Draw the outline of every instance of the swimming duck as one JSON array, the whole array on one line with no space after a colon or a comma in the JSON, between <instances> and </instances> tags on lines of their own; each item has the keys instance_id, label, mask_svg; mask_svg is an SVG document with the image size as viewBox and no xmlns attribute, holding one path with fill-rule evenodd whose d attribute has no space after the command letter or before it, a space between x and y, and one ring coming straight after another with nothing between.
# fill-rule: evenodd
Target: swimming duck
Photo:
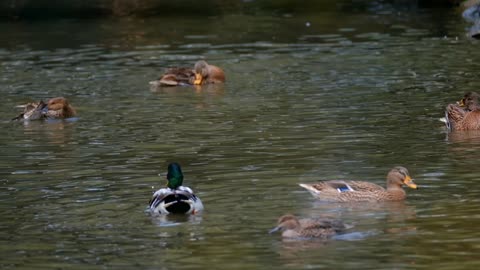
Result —
<instances>
[{"instance_id":1,"label":"swimming duck","mask_svg":"<svg viewBox=\"0 0 480 270\"><path fill-rule=\"evenodd\" d=\"M225 83L225 76L224 71L220 68L213 65L209 65L205 60L201 60L196 62L193 68L172 68L168 69L165 73L159 80L150 82L151 85L158 86L171 86L194 85L199 85L221 83Z\"/></svg>"},{"instance_id":2,"label":"swimming duck","mask_svg":"<svg viewBox=\"0 0 480 270\"><path fill-rule=\"evenodd\" d=\"M272 233L278 231L282 231L282 237L289 238L327 238L344 231L350 227L346 226L342 221L337 220L322 218L309 218L299 219L293 215L288 214L279 218L278 223L279 224L268 233Z\"/></svg>"},{"instance_id":3,"label":"swimming duck","mask_svg":"<svg viewBox=\"0 0 480 270\"><path fill-rule=\"evenodd\" d=\"M168 214L172 213L189 214L195 214L203 210L203 205L201 201L193 192L190 188L182 185L184 177L180 165L177 163L171 163L168 165L167 182L167 187L159 189L154 193L152 198L149 203L149 208L152 213L159 214Z\"/></svg>"},{"instance_id":4,"label":"swimming duck","mask_svg":"<svg viewBox=\"0 0 480 270\"><path fill-rule=\"evenodd\" d=\"M387 176L387 189L372 183L360 181L350 181L338 180L324 181L313 184L298 184L302 187L306 189L315 197L323 201L340 202L351 202L368 201L372 202L379 201L397 201L406 199L406 194L402 187L404 185L417 190L417 186L413 181L407 169L401 166L397 166L390 170Z\"/></svg>"},{"instance_id":5,"label":"swimming duck","mask_svg":"<svg viewBox=\"0 0 480 270\"><path fill-rule=\"evenodd\" d=\"M449 104L446 108L445 115L447 130L452 131L480 130L480 106L479 99L480 95L474 92L470 92L465 94L464 98L457 104Z\"/></svg>"},{"instance_id":6,"label":"swimming duck","mask_svg":"<svg viewBox=\"0 0 480 270\"><path fill-rule=\"evenodd\" d=\"M11 120L37 120L49 118L55 118L53 119L62 118L68 118L72 117L76 115L75 109L71 106L66 98L62 97L56 97L49 100L46 104L42 100L38 102L34 102L19 106L20 107L24 107L24 112L18 116Z\"/></svg>"}]
</instances>

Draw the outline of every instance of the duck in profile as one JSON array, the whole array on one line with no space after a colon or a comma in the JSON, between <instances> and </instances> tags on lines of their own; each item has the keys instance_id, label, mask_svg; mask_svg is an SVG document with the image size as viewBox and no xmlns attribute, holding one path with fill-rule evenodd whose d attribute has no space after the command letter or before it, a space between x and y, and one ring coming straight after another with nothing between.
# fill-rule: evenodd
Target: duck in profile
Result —
<instances>
[{"instance_id":1,"label":"duck in profile","mask_svg":"<svg viewBox=\"0 0 480 270\"><path fill-rule=\"evenodd\" d=\"M168 165L167 182L167 187L159 189L154 193L152 198L149 203L149 208L152 214L168 214L172 213L179 214L195 214L202 211L204 207L201 201L193 192L189 187L182 186L184 177L180 165L177 163L171 163Z\"/></svg>"},{"instance_id":2,"label":"duck in profile","mask_svg":"<svg viewBox=\"0 0 480 270\"><path fill-rule=\"evenodd\" d=\"M324 181L313 184L298 184L302 187L306 189L315 197L323 201L338 202L357 202L364 201L368 202L389 201L398 201L406 199L406 193L401 186L405 185L413 189L417 189L417 185L413 181L407 169L401 166L397 166L390 170L387 176L387 185L386 189L378 185L372 183L361 181L352 181L336 180Z\"/></svg>"},{"instance_id":3,"label":"duck in profile","mask_svg":"<svg viewBox=\"0 0 480 270\"><path fill-rule=\"evenodd\" d=\"M322 218L309 218L299 219L293 215L288 214L279 218L278 223L276 227L269 231L269 233L273 233L278 231L282 231L282 237L287 238L328 238L342 232L352 227L344 224L342 221L338 220Z\"/></svg>"},{"instance_id":4,"label":"duck in profile","mask_svg":"<svg viewBox=\"0 0 480 270\"><path fill-rule=\"evenodd\" d=\"M11 120L29 120L54 119L60 119L74 117L76 113L75 109L71 106L67 99L63 97L56 97L49 100L46 104L42 100L38 102L34 102L23 105L17 107L24 107L24 112Z\"/></svg>"},{"instance_id":5,"label":"duck in profile","mask_svg":"<svg viewBox=\"0 0 480 270\"><path fill-rule=\"evenodd\" d=\"M467 92L464 96L457 104L450 104L446 107L445 116L445 120L446 126L449 131L459 131L476 130L480 130L480 105L479 101L480 95L474 92Z\"/></svg>"},{"instance_id":6,"label":"duck in profile","mask_svg":"<svg viewBox=\"0 0 480 270\"><path fill-rule=\"evenodd\" d=\"M221 83L225 83L225 75L224 71L220 68L216 66L208 64L205 60L201 60L196 62L193 68L170 68L163 74L159 80L150 82L151 85L156 86L173 86L196 85L200 85Z\"/></svg>"}]
</instances>

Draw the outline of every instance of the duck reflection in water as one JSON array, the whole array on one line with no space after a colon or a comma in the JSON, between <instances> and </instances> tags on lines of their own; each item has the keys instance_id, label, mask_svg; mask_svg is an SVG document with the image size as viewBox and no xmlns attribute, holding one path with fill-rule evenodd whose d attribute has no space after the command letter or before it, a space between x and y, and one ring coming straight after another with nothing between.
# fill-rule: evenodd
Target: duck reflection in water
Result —
<instances>
[{"instance_id":1,"label":"duck reflection in water","mask_svg":"<svg viewBox=\"0 0 480 270\"><path fill-rule=\"evenodd\" d=\"M205 85L193 85L192 87L195 91L196 93L201 94L207 94L213 96L222 96L224 93L225 89L225 85L223 84L207 84ZM150 85L150 91L154 93L165 93L174 94L185 93L185 87L180 86L166 87L159 87L155 85Z\"/></svg>"},{"instance_id":2,"label":"duck reflection in water","mask_svg":"<svg viewBox=\"0 0 480 270\"><path fill-rule=\"evenodd\" d=\"M409 234L414 233L418 230L415 223L416 217L416 209L415 205L402 201L380 202L371 202L355 203L357 202L327 203L314 200L312 208L305 209L302 214L311 216L316 214L334 211L350 220L355 220L355 231L333 237L339 240L359 240L371 237L373 235L386 234Z\"/></svg>"},{"instance_id":3,"label":"duck reflection in water","mask_svg":"<svg viewBox=\"0 0 480 270\"><path fill-rule=\"evenodd\" d=\"M202 222L202 215L184 215L180 214L160 215L151 215L151 213L149 209L145 211L152 216L152 223L160 227L173 227L178 226L187 222L193 224L197 224Z\"/></svg>"}]
</instances>

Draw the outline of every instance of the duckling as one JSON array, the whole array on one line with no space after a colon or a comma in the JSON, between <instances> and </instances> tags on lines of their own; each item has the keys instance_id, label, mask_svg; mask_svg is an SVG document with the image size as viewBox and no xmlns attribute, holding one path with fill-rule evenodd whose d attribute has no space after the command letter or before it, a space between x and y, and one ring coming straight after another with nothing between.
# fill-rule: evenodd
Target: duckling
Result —
<instances>
[{"instance_id":1,"label":"duckling","mask_svg":"<svg viewBox=\"0 0 480 270\"><path fill-rule=\"evenodd\" d=\"M282 237L289 238L327 238L342 232L349 228L349 226L345 225L342 221L330 219L322 218L314 218L316 219L309 218L299 219L293 215L288 214L279 218L277 226L268 232L273 233L277 231L282 231Z\"/></svg>"},{"instance_id":2,"label":"duckling","mask_svg":"<svg viewBox=\"0 0 480 270\"><path fill-rule=\"evenodd\" d=\"M220 68L213 65L209 65L205 60L201 60L196 62L193 68L170 68L163 74L159 80L150 82L151 86L173 86L196 85L213 84L225 82L225 75L224 71Z\"/></svg>"},{"instance_id":3,"label":"duckling","mask_svg":"<svg viewBox=\"0 0 480 270\"><path fill-rule=\"evenodd\" d=\"M323 201L338 202L354 202L367 201L371 202L382 201L398 201L406 199L406 193L401 186L405 185L413 189L417 189L417 185L413 181L407 169L401 166L397 166L390 170L387 176L387 189L372 183L361 181L352 181L336 180L324 181L313 184L298 184L302 187L306 189L315 197Z\"/></svg>"},{"instance_id":4,"label":"duckling","mask_svg":"<svg viewBox=\"0 0 480 270\"><path fill-rule=\"evenodd\" d=\"M200 199L193 192L189 187L182 186L184 177L180 165L177 163L171 163L168 165L167 182L167 187L159 189L154 193L152 198L149 203L150 212L154 214L168 214L172 213L187 214L196 214L203 211L204 207Z\"/></svg>"}]
</instances>

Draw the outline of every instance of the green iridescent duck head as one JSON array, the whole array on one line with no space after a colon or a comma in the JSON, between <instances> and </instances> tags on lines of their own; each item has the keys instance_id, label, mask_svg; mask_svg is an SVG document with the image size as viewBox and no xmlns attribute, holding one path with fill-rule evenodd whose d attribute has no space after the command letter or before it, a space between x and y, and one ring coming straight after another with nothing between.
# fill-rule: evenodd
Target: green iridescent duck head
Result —
<instances>
[{"instance_id":1,"label":"green iridescent duck head","mask_svg":"<svg viewBox=\"0 0 480 270\"><path fill-rule=\"evenodd\" d=\"M180 165L177 163L170 163L168 166L167 181L168 179L167 187L172 189L176 189L182 185L183 181L183 174Z\"/></svg>"}]
</instances>

